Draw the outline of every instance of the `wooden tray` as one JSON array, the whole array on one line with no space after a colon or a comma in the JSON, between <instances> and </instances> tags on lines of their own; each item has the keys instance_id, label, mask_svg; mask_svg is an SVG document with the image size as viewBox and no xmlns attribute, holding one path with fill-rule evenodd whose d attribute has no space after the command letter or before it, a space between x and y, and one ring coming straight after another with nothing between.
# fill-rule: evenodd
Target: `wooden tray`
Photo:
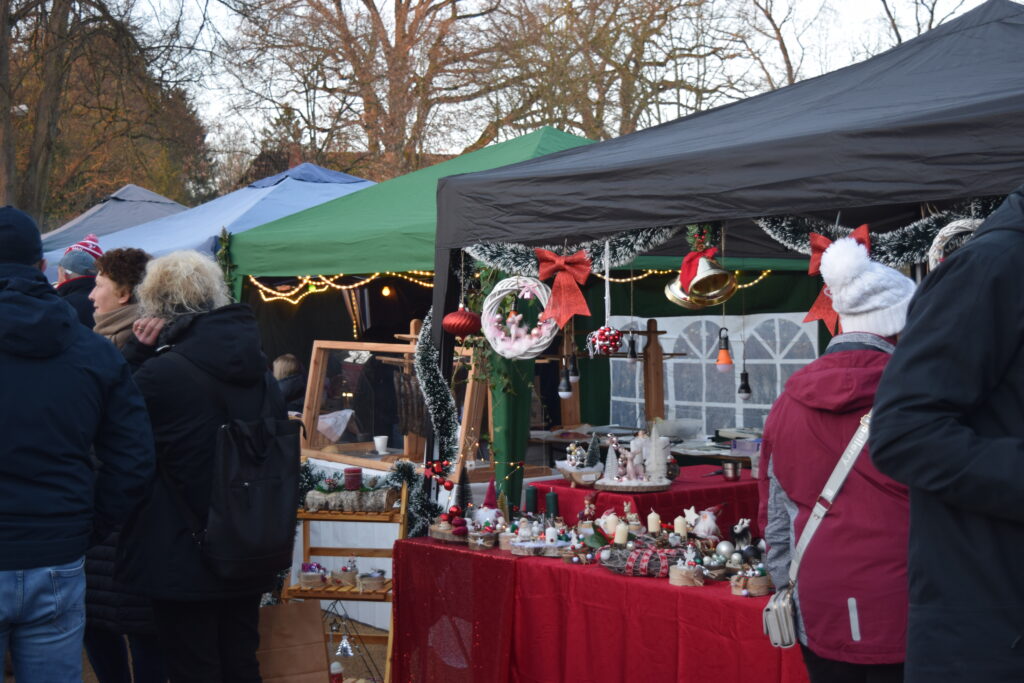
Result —
<instances>
[{"instance_id":1,"label":"wooden tray","mask_svg":"<svg viewBox=\"0 0 1024 683\"><path fill-rule=\"evenodd\" d=\"M468 534L465 536L458 536L451 533L451 530L444 530L440 529L435 525L431 525L428 531L428 535L431 537L444 542L462 544L466 544L468 541Z\"/></svg>"}]
</instances>

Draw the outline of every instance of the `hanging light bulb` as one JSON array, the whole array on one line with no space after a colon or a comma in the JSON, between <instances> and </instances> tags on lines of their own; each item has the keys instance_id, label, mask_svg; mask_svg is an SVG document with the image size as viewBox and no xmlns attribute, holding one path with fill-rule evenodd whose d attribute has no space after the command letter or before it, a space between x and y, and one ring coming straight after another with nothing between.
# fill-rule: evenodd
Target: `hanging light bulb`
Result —
<instances>
[{"instance_id":1,"label":"hanging light bulb","mask_svg":"<svg viewBox=\"0 0 1024 683\"><path fill-rule=\"evenodd\" d=\"M568 376L570 383L575 384L579 382L580 378L577 356L574 352L568 359Z\"/></svg>"},{"instance_id":2,"label":"hanging light bulb","mask_svg":"<svg viewBox=\"0 0 1024 683\"><path fill-rule=\"evenodd\" d=\"M557 387L558 394L561 399L568 399L572 397L573 391L568 367L564 364L561 371L561 378Z\"/></svg>"},{"instance_id":3,"label":"hanging light bulb","mask_svg":"<svg viewBox=\"0 0 1024 683\"><path fill-rule=\"evenodd\" d=\"M631 331L627 344L626 361L631 365L635 365L638 360L638 356L635 337Z\"/></svg>"},{"instance_id":4,"label":"hanging light bulb","mask_svg":"<svg viewBox=\"0 0 1024 683\"><path fill-rule=\"evenodd\" d=\"M752 394L752 390L749 383L749 373L744 370L740 374L740 381L737 393L740 399L746 401L750 399Z\"/></svg>"},{"instance_id":5,"label":"hanging light bulb","mask_svg":"<svg viewBox=\"0 0 1024 683\"><path fill-rule=\"evenodd\" d=\"M719 372L725 373L731 371L733 367L733 361L729 349L728 328L722 327L719 331L719 349L716 363L716 367Z\"/></svg>"}]
</instances>

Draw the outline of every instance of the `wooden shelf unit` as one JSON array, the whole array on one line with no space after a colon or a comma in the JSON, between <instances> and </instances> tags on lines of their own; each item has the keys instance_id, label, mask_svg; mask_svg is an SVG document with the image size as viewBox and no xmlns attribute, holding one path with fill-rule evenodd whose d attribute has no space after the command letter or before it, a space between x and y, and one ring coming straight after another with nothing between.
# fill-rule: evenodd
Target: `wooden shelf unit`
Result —
<instances>
[{"instance_id":1,"label":"wooden shelf unit","mask_svg":"<svg viewBox=\"0 0 1024 683\"><path fill-rule=\"evenodd\" d=\"M310 562L312 557L356 557L393 558L393 548L337 547L311 546L310 523L317 522L391 523L399 526L398 539L406 538L407 529L408 485L402 484L399 509L388 512L351 512L298 510L297 517L302 523L302 555L304 564ZM304 588L297 584L290 585L282 591L282 600L301 600L305 599L334 601L343 600L381 602L392 602L392 580L388 579L381 588L360 590L357 586L326 586L319 588ZM363 643L387 643L384 680L390 682L390 661L392 652L393 620L392 615L392 626L387 635L359 635Z\"/></svg>"}]
</instances>

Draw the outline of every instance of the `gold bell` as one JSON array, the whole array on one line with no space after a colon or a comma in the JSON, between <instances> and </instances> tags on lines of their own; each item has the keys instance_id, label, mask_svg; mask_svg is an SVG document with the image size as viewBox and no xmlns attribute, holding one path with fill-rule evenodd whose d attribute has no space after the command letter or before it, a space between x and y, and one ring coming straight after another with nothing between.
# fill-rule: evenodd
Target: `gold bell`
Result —
<instances>
[{"instance_id":1,"label":"gold bell","mask_svg":"<svg viewBox=\"0 0 1024 683\"><path fill-rule=\"evenodd\" d=\"M732 297L738 288L735 276L730 272L722 269L718 263L712 259L700 257L696 273L690 284L689 291L684 291L677 276L665 286L665 294L668 300L687 309L696 310L723 303Z\"/></svg>"}]
</instances>

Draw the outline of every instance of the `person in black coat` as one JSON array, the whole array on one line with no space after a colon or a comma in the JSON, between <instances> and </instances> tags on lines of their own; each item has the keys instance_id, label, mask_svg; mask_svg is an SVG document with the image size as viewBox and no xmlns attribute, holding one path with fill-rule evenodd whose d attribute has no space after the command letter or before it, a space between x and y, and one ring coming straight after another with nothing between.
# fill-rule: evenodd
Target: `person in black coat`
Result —
<instances>
[{"instance_id":1,"label":"person in black coat","mask_svg":"<svg viewBox=\"0 0 1024 683\"><path fill-rule=\"evenodd\" d=\"M871 428L870 453L878 469L909 487L911 516L909 550L909 614L905 682L948 681L1018 682L1024 679L1024 584L1013 575L1024 559L1024 330L1024 301L1020 276L1024 255L1024 188L1017 189L979 228L972 239L927 276L910 304L907 326L885 371L877 394Z\"/></svg>"},{"instance_id":2,"label":"person in black coat","mask_svg":"<svg viewBox=\"0 0 1024 683\"><path fill-rule=\"evenodd\" d=\"M0 661L9 645L18 681L81 681L85 580L82 558L91 541L99 540L123 520L146 494L154 466L153 439L143 399L121 354L108 342L81 325L74 310L59 297L45 277L40 235L31 217L11 207L0 208L0 407L0 603Z\"/></svg>"},{"instance_id":3,"label":"person in black coat","mask_svg":"<svg viewBox=\"0 0 1024 683\"><path fill-rule=\"evenodd\" d=\"M138 368L134 377L146 400L155 436L158 468L153 494L124 527L118 551L117 579L152 598L157 628L171 683L224 681L253 682L261 680L255 654L258 644L258 609L261 594L274 586L275 575L248 580L224 580L207 568L187 522L188 514L203 521L209 507L217 431L228 419L224 406L230 406L235 418L254 420L262 415L267 362L261 351L256 319L247 305L231 304L220 270L210 258L193 251L176 252L151 261L137 294L145 316L134 324L136 343L129 342L124 353ZM275 382L268 383L275 414L284 419L286 411ZM206 387L210 381L221 389L217 396ZM193 372L207 373L206 384ZM188 373L183 363L193 364Z\"/></svg>"}]
</instances>

